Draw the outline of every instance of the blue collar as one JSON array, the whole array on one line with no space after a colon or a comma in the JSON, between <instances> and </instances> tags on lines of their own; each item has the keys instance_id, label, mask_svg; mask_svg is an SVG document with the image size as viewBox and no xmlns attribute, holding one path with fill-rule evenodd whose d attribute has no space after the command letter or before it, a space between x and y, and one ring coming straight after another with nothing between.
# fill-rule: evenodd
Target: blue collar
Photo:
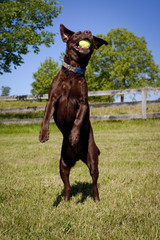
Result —
<instances>
[{"instance_id":1,"label":"blue collar","mask_svg":"<svg viewBox=\"0 0 160 240\"><path fill-rule=\"evenodd\" d=\"M63 65L66 69L66 73L68 76L70 70L71 71L73 72L76 73L83 75L84 75L84 74L86 70L86 68L80 68L74 67L64 62Z\"/></svg>"}]
</instances>

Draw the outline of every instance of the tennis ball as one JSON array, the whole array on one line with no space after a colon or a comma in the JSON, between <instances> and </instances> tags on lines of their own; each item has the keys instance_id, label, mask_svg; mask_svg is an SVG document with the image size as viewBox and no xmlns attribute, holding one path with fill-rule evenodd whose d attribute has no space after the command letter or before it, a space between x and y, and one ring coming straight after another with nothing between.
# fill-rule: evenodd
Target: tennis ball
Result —
<instances>
[{"instance_id":1,"label":"tennis ball","mask_svg":"<svg viewBox=\"0 0 160 240\"><path fill-rule=\"evenodd\" d=\"M79 46L86 48L89 48L91 44L89 40L85 39L87 40L82 40L79 42Z\"/></svg>"}]
</instances>

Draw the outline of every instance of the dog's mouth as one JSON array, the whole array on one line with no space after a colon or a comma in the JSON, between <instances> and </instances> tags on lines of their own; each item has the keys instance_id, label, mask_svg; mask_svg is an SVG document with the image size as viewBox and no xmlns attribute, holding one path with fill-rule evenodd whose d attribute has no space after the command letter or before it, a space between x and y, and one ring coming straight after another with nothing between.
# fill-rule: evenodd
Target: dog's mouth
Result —
<instances>
[{"instance_id":1,"label":"dog's mouth","mask_svg":"<svg viewBox=\"0 0 160 240\"><path fill-rule=\"evenodd\" d=\"M74 46L75 49L81 53L85 53L86 54L90 52L91 42L91 40L87 38L86 40L86 38L84 39L83 39L77 42ZM81 41L85 40L83 41L88 40L86 41L90 42L90 46L80 46L80 41Z\"/></svg>"}]
</instances>

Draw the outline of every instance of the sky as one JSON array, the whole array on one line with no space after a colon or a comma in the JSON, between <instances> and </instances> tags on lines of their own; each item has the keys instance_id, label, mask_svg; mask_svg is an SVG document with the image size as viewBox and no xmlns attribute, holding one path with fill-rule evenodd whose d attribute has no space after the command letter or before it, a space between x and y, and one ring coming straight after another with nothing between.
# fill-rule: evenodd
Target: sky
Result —
<instances>
[{"instance_id":1,"label":"sky","mask_svg":"<svg viewBox=\"0 0 160 240\"><path fill-rule=\"evenodd\" d=\"M152 51L152 54L156 64L160 65L160 4L160 0L88 0L83 0L79 1L71 0L59 0L59 4L63 6L61 13L53 21L53 26L48 29L57 34L55 38L55 44L48 48L41 45L39 54L34 54L33 51L23 56L24 63L16 69L12 68L12 72L0 75L0 90L2 86L7 86L11 88L10 95L20 95L31 94L31 85L34 81L33 77L33 73L37 71L40 64L44 62L46 58L52 57L55 61L59 61L61 63L59 59L61 52L65 52L65 43L62 42L59 31L59 27L62 22L68 29L76 32L78 31L91 30L93 35L102 34L106 35L112 28L127 28L127 30L132 32L139 37L144 36L148 44L147 45L148 49Z\"/></svg>"}]
</instances>

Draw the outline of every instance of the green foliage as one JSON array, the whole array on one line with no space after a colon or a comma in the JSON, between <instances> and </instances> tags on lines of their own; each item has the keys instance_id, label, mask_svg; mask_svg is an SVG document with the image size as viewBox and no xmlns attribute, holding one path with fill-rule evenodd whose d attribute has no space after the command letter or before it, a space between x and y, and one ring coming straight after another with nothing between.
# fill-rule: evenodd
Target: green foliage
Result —
<instances>
[{"instance_id":1,"label":"green foliage","mask_svg":"<svg viewBox=\"0 0 160 240\"><path fill-rule=\"evenodd\" d=\"M1 90L2 90L1 96L9 96L11 88L10 87L6 87L2 86Z\"/></svg>"},{"instance_id":2,"label":"green foliage","mask_svg":"<svg viewBox=\"0 0 160 240\"><path fill-rule=\"evenodd\" d=\"M40 64L42 65L39 67L37 72L33 73L33 77L35 80L36 81L32 83L33 90L32 88L32 94L47 94L48 92L53 79L57 74L60 69L58 66L58 62L56 62L50 58L43 61L45 62Z\"/></svg>"},{"instance_id":3,"label":"green foliage","mask_svg":"<svg viewBox=\"0 0 160 240\"><path fill-rule=\"evenodd\" d=\"M32 49L28 46L32 46L35 53L39 53L39 45L44 44L48 47L54 43L54 36L56 35L48 31L44 30L46 26L53 26L52 22L53 18L57 17L61 10L61 6L59 6L57 1L55 0L50 1L46 0L27 0L23 1L19 0L2 0L0 6L0 43L1 47L0 54L1 61L0 68L0 74L3 74L3 72L11 72L11 63L15 67L21 65L23 61L22 55L28 53Z\"/></svg>"},{"instance_id":4,"label":"green foliage","mask_svg":"<svg viewBox=\"0 0 160 240\"><path fill-rule=\"evenodd\" d=\"M118 29L113 29L106 35L99 35L97 36L103 38L108 41L109 45L107 46L103 46L98 50L94 52L89 63L86 74L86 78L89 86L89 90L97 90L120 89L135 88L149 86L158 86L158 81L160 84L160 71L159 66L155 64L153 57L151 53L147 48L147 43L143 37L138 37L131 32L130 32L125 28L116 28Z\"/></svg>"}]
</instances>

